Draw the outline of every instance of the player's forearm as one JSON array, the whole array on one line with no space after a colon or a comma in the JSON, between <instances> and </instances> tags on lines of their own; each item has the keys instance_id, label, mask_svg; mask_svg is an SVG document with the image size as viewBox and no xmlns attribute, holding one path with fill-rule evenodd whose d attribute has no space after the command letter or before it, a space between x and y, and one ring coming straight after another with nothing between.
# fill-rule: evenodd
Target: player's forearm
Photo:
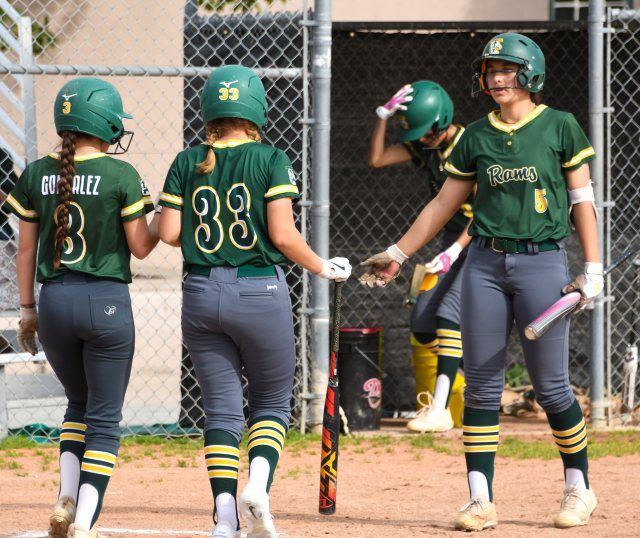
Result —
<instances>
[{"instance_id":1,"label":"player's forearm","mask_svg":"<svg viewBox=\"0 0 640 538\"><path fill-rule=\"evenodd\" d=\"M36 259L37 253L36 248L31 248L19 247L16 259L16 265L19 296L21 305L31 305L35 303L34 286L35 277Z\"/></svg>"},{"instance_id":2,"label":"player's forearm","mask_svg":"<svg viewBox=\"0 0 640 538\"><path fill-rule=\"evenodd\" d=\"M470 219L467 224L465 228L455 242L460 245L462 249L466 248L471 242L472 238L469 234L469 229L473 219Z\"/></svg>"},{"instance_id":3,"label":"player's forearm","mask_svg":"<svg viewBox=\"0 0 640 538\"><path fill-rule=\"evenodd\" d=\"M374 168L381 166L385 150L385 138L387 122L388 121L377 118L375 124L371 139L369 156L368 159L368 163L369 167Z\"/></svg>"},{"instance_id":4,"label":"player's forearm","mask_svg":"<svg viewBox=\"0 0 640 538\"><path fill-rule=\"evenodd\" d=\"M596 219L595 213L591 202L583 202L573 206L572 213L574 223L582 249L585 262L595 262L600 263L601 259L598 248L598 237Z\"/></svg>"},{"instance_id":5,"label":"player's forearm","mask_svg":"<svg viewBox=\"0 0 640 538\"><path fill-rule=\"evenodd\" d=\"M290 230L286 233L279 234L275 237L270 237L275 247L286 257L294 263L315 274L321 271L323 266L321 258L311 249L297 229L295 227L294 230Z\"/></svg>"},{"instance_id":6,"label":"player's forearm","mask_svg":"<svg viewBox=\"0 0 640 538\"><path fill-rule=\"evenodd\" d=\"M407 256L411 256L431 240L453 215L456 211L449 212L447 207L437 196L423 209L408 231L405 234L397 243L398 248Z\"/></svg>"}]
</instances>

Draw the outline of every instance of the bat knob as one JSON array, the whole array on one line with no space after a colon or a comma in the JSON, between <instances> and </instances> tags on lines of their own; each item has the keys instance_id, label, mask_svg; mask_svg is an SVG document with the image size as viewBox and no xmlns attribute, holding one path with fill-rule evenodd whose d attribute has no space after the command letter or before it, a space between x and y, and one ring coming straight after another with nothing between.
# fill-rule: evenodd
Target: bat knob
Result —
<instances>
[{"instance_id":1,"label":"bat knob","mask_svg":"<svg viewBox=\"0 0 640 538\"><path fill-rule=\"evenodd\" d=\"M535 329L531 326L527 326L525 329L524 333L526 338L530 340L536 340L539 336L539 335Z\"/></svg>"}]
</instances>

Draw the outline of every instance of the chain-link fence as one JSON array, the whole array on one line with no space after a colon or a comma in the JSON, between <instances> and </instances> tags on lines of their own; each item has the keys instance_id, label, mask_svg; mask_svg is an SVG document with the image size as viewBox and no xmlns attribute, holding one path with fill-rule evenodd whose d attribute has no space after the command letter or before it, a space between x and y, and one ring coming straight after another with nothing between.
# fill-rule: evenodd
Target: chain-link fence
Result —
<instances>
[{"instance_id":1,"label":"chain-link fence","mask_svg":"<svg viewBox=\"0 0 640 538\"><path fill-rule=\"evenodd\" d=\"M368 169L367 162L370 139L375 119L374 109L405 83L421 79L436 80L450 93L455 107L454 123L466 124L491 111L492 103L488 97L471 98L472 60L478 56L491 36L504 31L518 31L531 36L540 44L548 63L543 101L553 107L573 112L584 129L588 131L588 43L586 26L581 23L434 23L421 24L401 23L363 24L335 23L333 47L332 124L332 216L331 225L332 247L337 252L350 252L359 261L396 241L407 228L427 201L427 183L411 163L378 170ZM382 290L368 291L350 282L343 308L343 318L348 325L379 325L384 328L383 351L383 404L386 415L415 408L413 372L410 361L409 326L410 311L402 306L413 268L406 267L394 285ZM573 320L570 343L570 367L572 384L584 388L589 387L589 317L584 315ZM508 382L527 384L517 337L513 331L509 360ZM567 242L574 274L581 269L581 255L574 237ZM433 241L415 259L426 262L440 250L439 241ZM391 131L386 139L393 144L395 133Z\"/></svg>"},{"instance_id":2,"label":"chain-link fence","mask_svg":"<svg viewBox=\"0 0 640 538\"><path fill-rule=\"evenodd\" d=\"M174 0L163 2L116 0L107 3L96 0L0 0L0 65L15 67L0 74L0 158L1 164L0 189L5 197L25 163L54 151L59 142L53 125L52 104L57 91L72 76L105 76L119 88L126 110L135 116L126 126L135 132L134 144L124 158L136 167L154 195L158 195L173 157L185 147L197 143L203 135L198 102L199 91L212 67L236 62L256 69L265 83L270 110L263 138L288 153L298 171L304 201L308 194L308 113L306 1L295 3L301 11L292 12L286 0ZM182 433L201 423L202 408L191 365L181 346L180 317L182 264L179 250L160 245L144 262L134 261L134 280L131 290L136 330L136 351L123 414L123 425L132 431L150 433ZM6 353L0 354L0 425L7 419L10 431L44 432L48 436L62 419L65 403L64 392L46 362L19 353L14 339L18 321L15 258L17 241L16 222L4 214L0 216L1 261L0 270L0 343ZM306 318L298 312L306 307L308 288L306 275L294 268L287 275L294 309L298 365L293 406L294 423L299 421L302 362L307 356ZM302 203L295 209L304 234L308 232L306 206Z\"/></svg>"},{"instance_id":3,"label":"chain-link fence","mask_svg":"<svg viewBox=\"0 0 640 538\"><path fill-rule=\"evenodd\" d=\"M614 260L629 247L640 247L640 103L640 11L616 10L609 13L609 32L607 42L607 91L606 96L608 117L606 145L609 149L606 165L608 201L611 205L605 225L607 229L607 257L609 261ZM635 263L627 264L618 270L616 276L608 281L607 294L611 300L607 302L607 389L614 424L638 423L638 415L633 416L633 410L637 411L640 392L637 380L638 341L640 337L640 326L638 322L638 311L640 307L640 259L636 259Z\"/></svg>"}]
</instances>

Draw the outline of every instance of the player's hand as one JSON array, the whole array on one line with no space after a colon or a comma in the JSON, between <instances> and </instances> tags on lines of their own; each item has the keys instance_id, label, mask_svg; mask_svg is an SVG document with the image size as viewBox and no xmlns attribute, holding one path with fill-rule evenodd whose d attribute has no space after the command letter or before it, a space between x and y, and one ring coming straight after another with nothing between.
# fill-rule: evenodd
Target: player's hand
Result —
<instances>
[{"instance_id":1,"label":"player's hand","mask_svg":"<svg viewBox=\"0 0 640 538\"><path fill-rule=\"evenodd\" d=\"M582 296L579 306L574 312L580 312L602 292L604 287L604 280L603 265L600 263L586 262L584 268L584 272L573 281L562 289L562 293L565 294L576 291L580 292Z\"/></svg>"},{"instance_id":2,"label":"player's hand","mask_svg":"<svg viewBox=\"0 0 640 538\"><path fill-rule=\"evenodd\" d=\"M343 257L334 257L333 259L327 260L322 259L323 267L318 276L325 279L334 280L338 282L344 282L351 276L352 268L348 259Z\"/></svg>"},{"instance_id":3,"label":"player's hand","mask_svg":"<svg viewBox=\"0 0 640 538\"><path fill-rule=\"evenodd\" d=\"M410 95L413 91L411 84L407 84L398 90L388 102L381 106L377 107L376 113L380 119L387 120L395 114L397 110L407 110L405 103L411 102L414 98Z\"/></svg>"},{"instance_id":4,"label":"player's hand","mask_svg":"<svg viewBox=\"0 0 640 538\"><path fill-rule=\"evenodd\" d=\"M18 332L18 342L21 348L32 355L36 355L38 351L36 344L36 333L38 330L38 316L36 306L31 307L20 307L20 318Z\"/></svg>"},{"instance_id":5,"label":"player's hand","mask_svg":"<svg viewBox=\"0 0 640 538\"><path fill-rule=\"evenodd\" d=\"M429 263L425 264L426 272L433 274L445 274L457 260L463 248L455 241L450 247L433 258Z\"/></svg>"},{"instance_id":6,"label":"player's hand","mask_svg":"<svg viewBox=\"0 0 640 538\"><path fill-rule=\"evenodd\" d=\"M359 277L359 281L364 285L370 287L384 287L398 276L400 272L401 266L409 257L394 244L385 251L372 256L361 263L360 265L367 268L367 272Z\"/></svg>"}]
</instances>

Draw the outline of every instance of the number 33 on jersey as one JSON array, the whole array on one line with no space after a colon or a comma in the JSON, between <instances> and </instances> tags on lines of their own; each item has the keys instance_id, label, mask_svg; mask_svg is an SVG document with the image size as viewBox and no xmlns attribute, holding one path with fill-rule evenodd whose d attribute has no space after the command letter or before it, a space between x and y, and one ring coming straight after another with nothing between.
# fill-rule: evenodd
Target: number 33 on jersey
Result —
<instances>
[{"instance_id":1,"label":"number 33 on jersey","mask_svg":"<svg viewBox=\"0 0 640 538\"><path fill-rule=\"evenodd\" d=\"M169 170L160 199L160 205L182 211L182 251L185 262L202 266L243 265L267 266L287 264L287 260L273 245L268 237L266 207L268 202L282 197L299 198L299 193L291 163L284 151L250 140L232 141L214 143L216 166L211 174L196 173L197 165L205 160L208 148L203 144L179 153Z\"/></svg>"}]
</instances>

